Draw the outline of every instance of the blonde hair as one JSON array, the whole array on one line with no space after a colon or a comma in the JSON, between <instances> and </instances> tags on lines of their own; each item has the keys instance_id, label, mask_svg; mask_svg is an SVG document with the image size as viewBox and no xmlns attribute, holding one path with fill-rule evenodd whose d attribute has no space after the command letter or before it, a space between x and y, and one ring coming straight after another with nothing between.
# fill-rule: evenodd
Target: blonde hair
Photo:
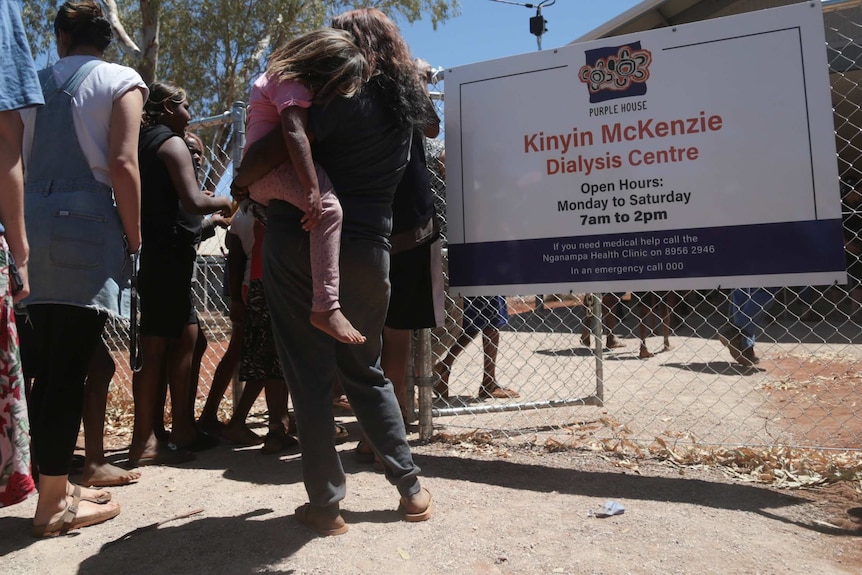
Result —
<instances>
[{"instance_id":1,"label":"blonde hair","mask_svg":"<svg viewBox=\"0 0 862 575\"><path fill-rule=\"evenodd\" d=\"M315 103L326 103L338 95L349 97L357 93L368 76L368 65L362 53L353 41L352 35L347 31L324 28L301 35L289 41L274 51L269 60L266 72L267 76L276 81L297 81L306 86L311 92Z\"/></svg>"},{"instance_id":2,"label":"blonde hair","mask_svg":"<svg viewBox=\"0 0 862 575\"><path fill-rule=\"evenodd\" d=\"M152 126L159 123L163 114L165 113L165 104L170 103L177 105L181 104L187 100L187 96L185 90L172 84L165 82L153 82L149 88L149 96L144 105L143 118L143 124L146 126Z\"/></svg>"}]
</instances>

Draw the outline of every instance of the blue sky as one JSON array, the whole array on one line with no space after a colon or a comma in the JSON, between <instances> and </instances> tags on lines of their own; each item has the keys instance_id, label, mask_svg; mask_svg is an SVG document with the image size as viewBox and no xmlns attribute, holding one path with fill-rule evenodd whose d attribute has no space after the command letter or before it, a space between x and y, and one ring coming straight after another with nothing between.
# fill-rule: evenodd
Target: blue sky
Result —
<instances>
[{"instance_id":1,"label":"blue sky","mask_svg":"<svg viewBox=\"0 0 862 575\"><path fill-rule=\"evenodd\" d=\"M436 32L427 18L412 25L398 21L400 30L410 46L413 56L425 59L435 68L448 68L476 62L520 54L537 50L536 37L529 33L529 18L536 15L536 9L485 0L461 0L461 15L438 25ZM560 47L638 4L641 0L556 0L555 4L543 8L542 13L547 22L548 31L542 36L542 49Z\"/></svg>"}]
</instances>

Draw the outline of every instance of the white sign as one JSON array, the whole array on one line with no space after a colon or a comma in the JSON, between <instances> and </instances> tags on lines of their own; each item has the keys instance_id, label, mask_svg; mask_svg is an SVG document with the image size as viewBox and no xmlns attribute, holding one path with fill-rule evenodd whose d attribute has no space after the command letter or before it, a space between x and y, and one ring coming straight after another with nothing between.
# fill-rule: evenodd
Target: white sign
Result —
<instances>
[{"instance_id":1,"label":"white sign","mask_svg":"<svg viewBox=\"0 0 862 575\"><path fill-rule=\"evenodd\" d=\"M846 282L838 177L822 11L818 1L596 41L455 68L446 72L447 195L450 286L465 295L800 285Z\"/></svg>"}]
</instances>

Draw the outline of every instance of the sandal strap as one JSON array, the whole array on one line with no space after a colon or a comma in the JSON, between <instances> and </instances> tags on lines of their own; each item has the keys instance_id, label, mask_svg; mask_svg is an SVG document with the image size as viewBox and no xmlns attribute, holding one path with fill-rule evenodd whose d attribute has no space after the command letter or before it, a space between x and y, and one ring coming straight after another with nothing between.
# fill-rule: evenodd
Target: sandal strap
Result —
<instances>
[{"instance_id":1,"label":"sandal strap","mask_svg":"<svg viewBox=\"0 0 862 575\"><path fill-rule=\"evenodd\" d=\"M67 507L62 517L63 524L60 533L63 534L67 533L72 526L76 518L81 497L81 487L73 484L72 502Z\"/></svg>"}]
</instances>

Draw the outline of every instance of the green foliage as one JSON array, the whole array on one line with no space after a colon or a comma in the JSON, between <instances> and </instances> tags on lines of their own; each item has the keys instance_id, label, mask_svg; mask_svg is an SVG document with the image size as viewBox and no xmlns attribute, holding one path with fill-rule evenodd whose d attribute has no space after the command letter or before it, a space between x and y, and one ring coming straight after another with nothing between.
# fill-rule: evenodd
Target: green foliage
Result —
<instances>
[{"instance_id":1,"label":"green foliage","mask_svg":"<svg viewBox=\"0 0 862 575\"><path fill-rule=\"evenodd\" d=\"M123 26L141 52L116 42L106 58L137 68L147 80L151 69L153 78L167 81L185 87L196 117L213 115L226 110L235 100L246 100L251 83L265 68L266 59L274 48L295 35L325 25L334 14L356 7L377 7L397 20L411 22L427 17L434 25L458 14L458 0L257 0L150 0L146 2L134 0L116 0ZM28 0L23 7L33 54L50 55L49 61L56 60L52 24L58 4L51 0ZM143 29L141 7L145 4L156 13L158 34L155 38L155 50L147 50L143 38L153 37L153 28Z\"/></svg>"}]
</instances>

